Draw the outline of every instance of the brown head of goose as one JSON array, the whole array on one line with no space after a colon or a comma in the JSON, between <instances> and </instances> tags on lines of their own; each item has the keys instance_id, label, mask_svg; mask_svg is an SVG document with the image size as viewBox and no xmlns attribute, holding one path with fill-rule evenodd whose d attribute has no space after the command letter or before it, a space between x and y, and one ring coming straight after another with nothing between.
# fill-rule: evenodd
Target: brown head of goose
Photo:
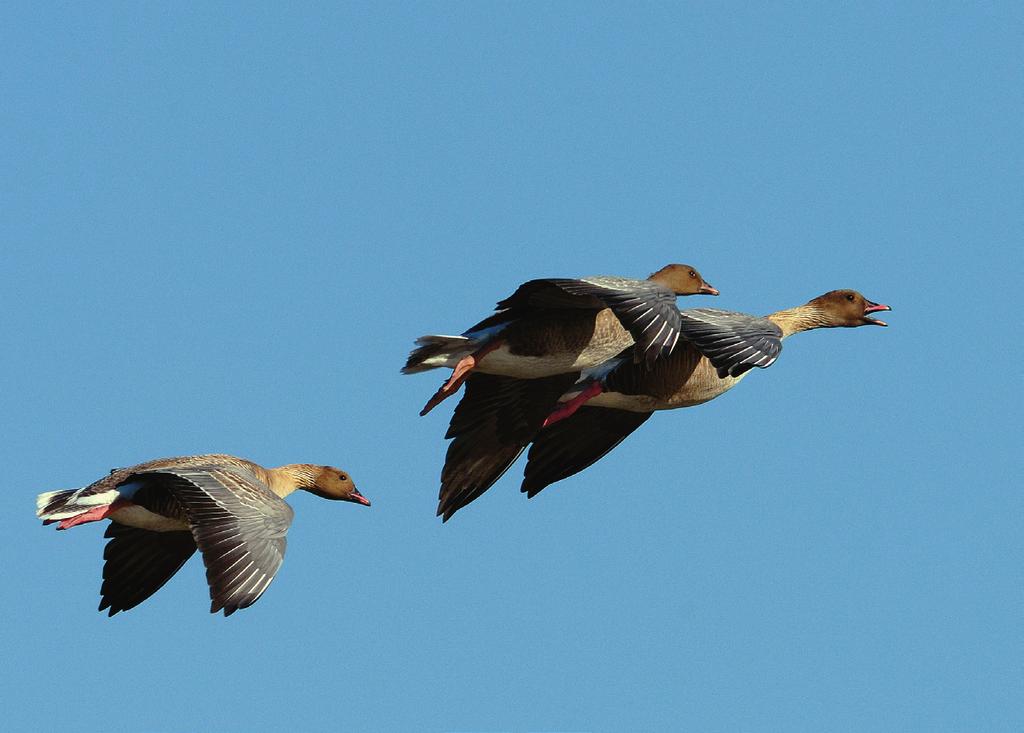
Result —
<instances>
[{"instance_id":1,"label":"brown head of goose","mask_svg":"<svg viewBox=\"0 0 1024 733\"><path fill-rule=\"evenodd\" d=\"M430 335L419 338L402 371L408 374L443 367L453 368L453 373L419 413L424 415L459 388L471 371L523 378L537 378L595 367L636 342L636 359L649 363L672 352L679 337L676 296L699 294L718 295L718 291L704 280L694 267L671 263L644 280L610 276L597 276L574 279L547 278L524 282L511 296L497 303L497 312L458 336Z\"/></svg>"},{"instance_id":2,"label":"brown head of goose","mask_svg":"<svg viewBox=\"0 0 1024 733\"><path fill-rule=\"evenodd\" d=\"M670 264L663 267L649 276L646 281L659 284L678 296L698 294L719 295L719 291L705 281L695 268L684 264Z\"/></svg>"},{"instance_id":3,"label":"brown head of goose","mask_svg":"<svg viewBox=\"0 0 1024 733\"><path fill-rule=\"evenodd\" d=\"M297 490L305 490L323 498L371 505L356 488L348 472L329 466L294 464L268 469L241 458L221 453L155 460L116 470L85 488L42 493L37 500L37 514L45 524L56 523L59 530L108 518L100 610L109 609L109 616L134 607L155 593L199 549L204 561L211 600L211 613L222 609L225 616L253 604L269 586L284 559L285 539L294 512L282 499Z\"/></svg>"},{"instance_id":4,"label":"brown head of goose","mask_svg":"<svg viewBox=\"0 0 1024 733\"><path fill-rule=\"evenodd\" d=\"M611 450L657 410L693 406L713 399L737 384L751 368L771 366L780 354L783 339L795 333L816 328L887 325L869 315L891 308L871 301L854 290L833 290L801 306L760 317L715 309L688 309L681 311L679 344L673 353L647 368L637 363L628 350L587 373L569 390L574 374L533 380L516 380L496 376L474 377L457 409L446 437L452 438L442 473L438 513L446 519L488 489L532 441L522 490L532 496L553 482L581 471ZM560 387L562 404L551 410Z\"/></svg>"},{"instance_id":5,"label":"brown head of goose","mask_svg":"<svg viewBox=\"0 0 1024 733\"><path fill-rule=\"evenodd\" d=\"M841 327L857 327L867 325L888 326L886 322L869 317L869 314L891 310L889 306L872 302L857 291L848 289L840 289L831 291L815 298L803 305L795 308L776 312L765 317L780 327L783 332L783 337L802 331L818 328Z\"/></svg>"}]
</instances>

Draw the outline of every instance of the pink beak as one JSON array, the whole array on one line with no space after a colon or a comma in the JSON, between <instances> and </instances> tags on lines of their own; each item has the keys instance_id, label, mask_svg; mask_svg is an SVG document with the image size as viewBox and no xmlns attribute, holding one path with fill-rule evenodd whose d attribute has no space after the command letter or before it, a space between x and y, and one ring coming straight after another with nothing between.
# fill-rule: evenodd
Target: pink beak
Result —
<instances>
[{"instance_id":1,"label":"pink beak","mask_svg":"<svg viewBox=\"0 0 1024 733\"><path fill-rule=\"evenodd\" d=\"M893 309L888 305L880 304L868 301L864 309L865 321L869 323L881 326L888 326L886 322L876 319L866 318L867 314L882 311L889 311Z\"/></svg>"},{"instance_id":2,"label":"pink beak","mask_svg":"<svg viewBox=\"0 0 1024 733\"><path fill-rule=\"evenodd\" d=\"M348 500L357 503L359 503L365 506L370 506L371 502L357 491L354 488Z\"/></svg>"}]
</instances>

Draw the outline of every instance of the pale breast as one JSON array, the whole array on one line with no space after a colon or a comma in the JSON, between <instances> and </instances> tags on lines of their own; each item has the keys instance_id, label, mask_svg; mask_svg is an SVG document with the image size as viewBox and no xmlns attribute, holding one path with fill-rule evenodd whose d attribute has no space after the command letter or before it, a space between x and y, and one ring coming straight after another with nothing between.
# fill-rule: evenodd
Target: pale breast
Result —
<instances>
[{"instance_id":1,"label":"pale breast","mask_svg":"<svg viewBox=\"0 0 1024 733\"><path fill-rule=\"evenodd\" d=\"M730 377L720 378L708 359L702 358L690 378L673 394L656 409L670 409L693 406L709 401L723 394L734 386L751 372L745 372L738 377Z\"/></svg>"},{"instance_id":2,"label":"pale breast","mask_svg":"<svg viewBox=\"0 0 1024 733\"><path fill-rule=\"evenodd\" d=\"M649 391L657 394L649 394L644 390L642 380L633 387L633 394L611 390L602 393L588 401L589 405L613 408L639 412L647 412L695 406L711 400L725 393L745 377L748 372L736 377L719 378L714 368L706 358L700 357L699 361L684 370L663 369L665 374L653 374L652 378L660 377L656 385L652 380ZM673 384L667 378L677 373L683 382ZM640 367L636 367L636 373L643 374ZM684 357L680 355L677 360L682 361Z\"/></svg>"},{"instance_id":3,"label":"pale breast","mask_svg":"<svg viewBox=\"0 0 1024 733\"><path fill-rule=\"evenodd\" d=\"M651 412L664 407L659 407L660 401L648 395L625 394L617 392L603 392L587 401L587 406L611 408L636 412Z\"/></svg>"}]
</instances>

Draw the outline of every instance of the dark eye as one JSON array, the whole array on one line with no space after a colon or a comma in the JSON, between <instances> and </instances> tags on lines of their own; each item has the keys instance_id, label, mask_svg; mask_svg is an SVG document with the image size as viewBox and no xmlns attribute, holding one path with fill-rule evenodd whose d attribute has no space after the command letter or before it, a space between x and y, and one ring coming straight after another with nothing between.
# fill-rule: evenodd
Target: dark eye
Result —
<instances>
[{"instance_id":1,"label":"dark eye","mask_svg":"<svg viewBox=\"0 0 1024 733\"><path fill-rule=\"evenodd\" d=\"M696 278L697 276L696 272L692 270L691 270L689 274L690 277L692 278Z\"/></svg>"},{"instance_id":2,"label":"dark eye","mask_svg":"<svg viewBox=\"0 0 1024 733\"><path fill-rule=\"evenodd\" d=\"M853 294L847 294L846 297L847 300L851 302L855 301L853 300L855 299Z\"/></svg>"},{"instance_id":3,"label":"dark eye","mask_svg":"<svg viewBox=\"0 0 1024 733\"><path fill-rule=\"evenodd\" d=\"M342 481L346 481L348 480L345 474L341 473L343 474L339 474L339 479Z\"/></svg>"}]
</instances>

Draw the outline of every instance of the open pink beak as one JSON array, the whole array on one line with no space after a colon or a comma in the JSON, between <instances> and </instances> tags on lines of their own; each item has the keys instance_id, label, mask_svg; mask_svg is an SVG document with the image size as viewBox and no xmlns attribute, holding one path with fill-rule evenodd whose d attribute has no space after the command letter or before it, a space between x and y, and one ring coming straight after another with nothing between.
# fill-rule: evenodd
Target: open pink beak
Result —
<instances>
[{"instance_id":1,"label":"open pink beak","mask_svg":"<svg viewBox=\"0 0 1024 733\"><path fill-rule=\"evenodd\" d=\"M875 303L868 300L864 309L865 321L876 325L885 326L889 325L885 322L877 319L866 318L867 314L883 311L892 311L891 307L888 305Z\"/></svg>"},{"instance_id":2,"label":"open pink beak","mask_svg":"<svg viewBox=\"0 0 1024 733\"><path fill-rule=\"evenodd\" d=\"M699 293L711 295L716 296L720 295L719 290L704 281L699 289Z\"/></svg>"}]
</instances>

